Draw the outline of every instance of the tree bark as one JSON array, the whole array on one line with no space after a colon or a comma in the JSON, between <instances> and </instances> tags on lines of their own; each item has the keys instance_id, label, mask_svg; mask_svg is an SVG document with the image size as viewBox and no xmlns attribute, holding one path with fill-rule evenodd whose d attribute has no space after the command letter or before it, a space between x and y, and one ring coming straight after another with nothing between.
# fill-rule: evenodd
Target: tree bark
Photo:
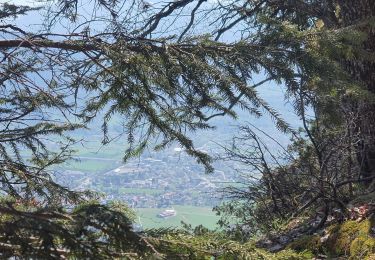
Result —
<instances>
[{"instance_id":1,"label":"tree bark","mask_svg":"<svg viewBox=\"0 0 375 260\"><path fill-rule=\"evenodd\" d=\"M370 102L360 101L354 101L359 116L357 120L354 132L359 138L359 142L356 148L357 150L357 157L360 168L360 177L365 178L369 178L375 174L375 105ZM354 25L367 20L374 19L375 15L375 0L339 0L341 25L343 27ZM346 70L354 80L358 81L370 92L375 95L375 61L364 57L356 57L355 59L347 60L343 62ZM367 35L367 39L363 43L363 50L371 54L375 54L375 29L370 26L364 26L363 29Z\"/></svg>"}]
</instances>

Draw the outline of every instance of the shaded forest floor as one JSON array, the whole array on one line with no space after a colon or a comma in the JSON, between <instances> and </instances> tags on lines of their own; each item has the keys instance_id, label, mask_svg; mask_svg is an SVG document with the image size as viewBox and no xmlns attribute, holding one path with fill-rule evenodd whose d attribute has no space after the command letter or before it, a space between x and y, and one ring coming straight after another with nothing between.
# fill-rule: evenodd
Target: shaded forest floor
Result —
<instances>
[{"instance_id":1,"label":"shaded forest floor","mask_svg":"<svg viewBox=\"0 0 375 260\"><path fill-rule=\"evenodd\" d=\"M326 223L323 227L315 230L310 228L319 223L321 216L318 214L312 218L307 219L295 219L288 223L283 231L278 234L270 235L256 243L257 247L265 248L269 252L275 252L274 258L279 259L369 259L375 259L375 193L373 192L365 196L359 197L351 202L347 207L348 212L344 213L348 217L343 217L344 214L339 209L336 210L337 214L328 216ZM284 258L286 252L292 252L298 254L294 257Z\"/></svg>"}]
</instances>

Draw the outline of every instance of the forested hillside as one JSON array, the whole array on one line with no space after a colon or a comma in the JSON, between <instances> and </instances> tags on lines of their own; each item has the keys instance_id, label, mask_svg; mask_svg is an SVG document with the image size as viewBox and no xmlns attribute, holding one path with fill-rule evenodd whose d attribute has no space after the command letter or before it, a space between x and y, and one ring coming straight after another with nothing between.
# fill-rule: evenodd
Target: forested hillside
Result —
<instances>
[{"instance_id":1,"label":"forested hillside","mask_svg":"<svg viewBox=\"0 0 375 260\"><path fill-rule=\"evenodd\" d=\"M329 258L375 259L375 56L375 2L371 0L179 0L162 2L138 0L47 0L42 2L2 1L0 5L0 177L1 184L0 217L0 257L6 259L293 259L322 259ZM214 209L219 216L221 229L212 232L203 226L193 228L186 224L183 229L155 229L135 231L136 216L128 206L116 201L102 203L97 193L89 190L71 190L55 180L56 170L76 156L75 149L89 128L94 126L95 133L100 133L102 146L107 146L120 138L125 146L117 151L124 163L149 151L157 152L177 146L208 174L215 174L215 162L231 161L240 166L241 183L221 188L220 193L226 199ZM225 121L228 117L241 123L239 134L222 147L224 153L215 156L200 148L195 135ZM261 94L261 88L277 87L284 103L290 104L297 122L290 124L280 103L266 100ZM279 131L262 130L250 122L253 117L269 120ZM36 25L24 18L31 14L40 16L40 24ZM283 140L291 139L288 145Z\"/></svg>"}]
</instances>

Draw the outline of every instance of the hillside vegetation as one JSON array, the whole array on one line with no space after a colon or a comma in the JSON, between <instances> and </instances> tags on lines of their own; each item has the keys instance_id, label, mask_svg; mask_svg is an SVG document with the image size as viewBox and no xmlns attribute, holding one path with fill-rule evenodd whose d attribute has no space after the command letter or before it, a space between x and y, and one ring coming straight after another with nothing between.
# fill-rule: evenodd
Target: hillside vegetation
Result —
<instances>
[{"instance_id":1,"label":"hillside vegetation","mask_svg":"<svg viewBox=\"0 0 375 260\"><path fill-rule=\"evenodd\" d=\"M47 0L33 1L27 6L21 1L0 2L0 258L7 259L320 259L325 258L374 259L375 125L375 0L173 0L149 2L142 0ZM213 231L201 226L193 227L185 223L182 229L165 228L137 230L133 227L137 217L127 204L112 200L103 202L96 192L85 188L93 181L86 177L75 190L65 186L54 177L76 157L75 148L87 153L82 146L89 126L94 124L102 147L121 139L122 144L105 153L111 158L98 158L85 169L99 174L110 166L96 162L105 159L119 167L100 176L98 184L123 196L129 193L129 182L118 177L129 170L117 164L131 164L131 159L150 151L156 152L173 147L184 152L184 177L176 177L180 189L186 182L199 184L200 178L191 178L199 169L215 178L220 162L230 162L238 180L222 187L219 192L221 203L214 208L220 228ZM214 122L224 117L244 118L238 132L229 144L220 144L223 152L212 155L200 147L192 136L214 128ZM276 86L298 123L292 125L284 117L286 108L275 106L260 94L262 88ZM148 178L154 191L148 190L144 181L137 182L147 198L156 197L159 184L168 190L169 181ZM279 132L272 132L254 124L253 117L271 121ZM194 192L196 203L203 203L199 194ZM113 189L112 181L124 186ZM166 180L174 177L163 171ZM213 187L207 180L203 187ZM155 166L148 164L149 174ZM166 206L163 197L159 204ZM166 164L159 160L162 169Z\"/></svg>"}]
</instances>

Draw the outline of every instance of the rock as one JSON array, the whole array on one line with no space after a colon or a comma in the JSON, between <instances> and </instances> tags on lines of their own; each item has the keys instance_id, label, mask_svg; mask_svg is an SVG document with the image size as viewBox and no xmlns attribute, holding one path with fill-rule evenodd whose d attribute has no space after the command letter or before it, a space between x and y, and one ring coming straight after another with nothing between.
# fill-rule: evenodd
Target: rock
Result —
<instances>
[{"instance_id":1,"label":"rock","mask_svg":"<svg viewBox=\"0 0 375 260\"><path fill-rule=\"evenodd\" d=\"M279 251L283 249L283 246L280 244L277 244L273 245L273 246L269 248L269 251L273 253Z\"/></svg>"},{"instance_id":2,"label":"rock","mask_svg":"<svg viewBox=\"0 0 375 260\"><path fill-rule=\"evenodd\" d=\"M370 235L373 237L375 237L375 227L372 227L370 231Z\"/></svg>"},{"instance_id":3,"label":"rock","mask_svg":"<svg viewBox=\"0 0 375 260\"><path fill-rule=\"evenodd\" d=\"M259 240L256 244L257 247L264 248L268 248L272 246L273 244L273 242L269 239L261 239L263 240Z\"/></svg>"},{"instance_id":4,"label":"rock","mask_svg":"<svg viewBox=\"0 0 375 260\"><path fill-rule=\"evenodd\" d=\"M328 232L327 234L321 237L320 240L321 243L325 243L328 239L330 236L330 235Z\"/></svg>"},{"instance_id":5,"label":"rock","mask_svg":"<svg viewBox=\"0 0 375 260\"><path fill-rule=\"evenodd\" d=\"M280 236L279 238L279 242L284 245L290 242L290 238L287 236Z\"/></svg>"}]
</instances>

